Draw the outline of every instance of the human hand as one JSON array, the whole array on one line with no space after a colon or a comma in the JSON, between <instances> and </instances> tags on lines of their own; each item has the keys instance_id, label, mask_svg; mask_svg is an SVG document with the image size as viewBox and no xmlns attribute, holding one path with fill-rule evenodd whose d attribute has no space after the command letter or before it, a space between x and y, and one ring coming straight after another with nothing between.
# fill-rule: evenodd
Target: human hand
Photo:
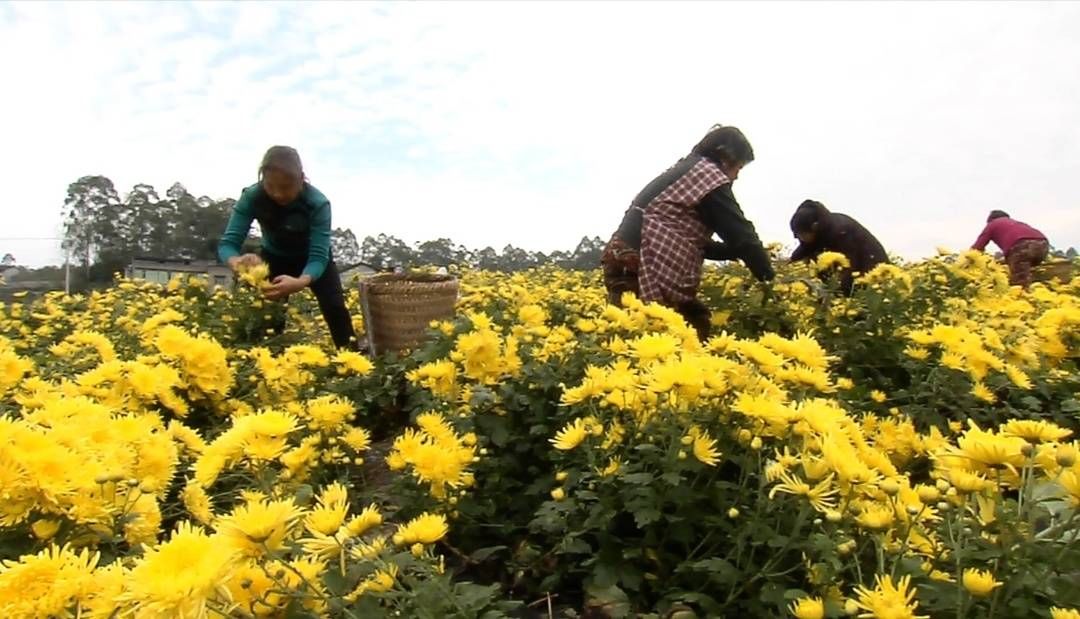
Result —
<instances>
[{"instance_id":1,"label":"human hand","mask_svg":"<svg viewBox=\"0 0 1080 619\"><path fill-rule=\"evenodd\" d=\"M277 300L287 297L293 293L297 292L311 284L311 277L308 275L303 275L299 277L294 277L287 275L279 275L272 280L269 286L263 289L263 294L265 298L272 300Z\"/></svg>"}]
</instances>

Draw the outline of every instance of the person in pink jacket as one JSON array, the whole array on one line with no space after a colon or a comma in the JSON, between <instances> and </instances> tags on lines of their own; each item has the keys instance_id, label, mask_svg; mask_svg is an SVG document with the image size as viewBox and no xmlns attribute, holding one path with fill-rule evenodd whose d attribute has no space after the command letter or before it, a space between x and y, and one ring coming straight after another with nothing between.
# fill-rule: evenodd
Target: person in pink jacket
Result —
<instances>
[{"instance_id":1,"label":"person in pink jacket","mask_svg":"<svg viewBox=\"0 0 1080 619\"><path fill-rule=\"evenodd\" d=\"M1032 278L1032 268L1045 260L1049 252L1049 243L1044 234L1029 225L1011 218L1005 211L994 210L988 215L987 224L972 247L982 252L991 240L999 247L1004 255L1010 272L1009 283L1027 288Z\"/></svg>"}]
</instances>

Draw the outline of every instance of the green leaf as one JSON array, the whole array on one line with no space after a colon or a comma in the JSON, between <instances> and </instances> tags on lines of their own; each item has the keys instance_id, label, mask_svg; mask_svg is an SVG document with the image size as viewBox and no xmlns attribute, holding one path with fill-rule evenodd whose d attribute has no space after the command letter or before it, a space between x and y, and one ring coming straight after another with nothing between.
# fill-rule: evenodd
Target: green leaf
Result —
<instances>
[{"instance_id":1,"label":"green leaf","mask_svg":"<svg viewBox=\"0 0 1080 619\"><path fill-rule=\"evenodd\" d=\"M619 476L624 481L632 484L645 485L650 483L653 481L654 477L652 473L644 472L639 473L631 473Z\"/></svg>"},{"instance_id":2,"label":"green leaf","mask_svg":"<svg viewBox=\"0 0 1080 619\"><path fill-rule=\"evenodd\" d=\"M591 587L587 588L588 592L594 587L599 591L605 591L609 589L619 589L615 586L617 581L617 572L610 563L604 562L599 562L593 570ZM620 589L618 593L623 593L625 598L625 594Z\"/></svg>"},{"instance_id":3,"label":"green leaf","mask_svg":"<svg viewBox=\"0 0 1080 619\"><path fill-rule=\"evenodd\" d=\"M662 513L653 507L636 510L633 512L634 520L638 527L643 528L649 524L660 520Z\"/></svg>"},{"instance_id":4,"label":"green leaf","mask_svg":"<svg viewBox=\"0 0 1080 619\"><path fill-rule=\"evenodd\" d=\"M787 589L784 593L784 599L790 601L809 596L806 592L800 589L793 589Z\"/></svg>"},{"instance_id":5,"label":"green leaf","mask_svg":"<svg viewBox=\"0 0 1080 619\"><path fill-rule=\"evenodd\" d=\"M598 610L602 616L618 619L629 616L630 612L630 606L629 599L624 591L613 584L608 586L601 586L595 583L585 589L588 597L587 606Z\"/></svg>"},{"instance_id":6,"label":"green leaf","mask_svg":"<svg viewBox=\"0 0 1080 619\"><path fill-rule=\"evenodd\" d=\"M498 545L500 546L494 546L481 548L473 552L470 556L471 560L478 563L485 561L492 555L501 550L507 549L507 546Z\"/></svg>"},{"instance_id":7,"label":"green leaf","mask_svg":"<svg viewBox=\"0 0 1080 619\"><path fill-rule=\"evenodd\" d=\"M500 588L498 584L486 585L488 586L479 585L469 582L465 582L456 584L453 589L456 605L466 611L469 611L470 616L475 616L481 610L493 602L495 597L498 593Z\"/></svg>"}]
</instances>

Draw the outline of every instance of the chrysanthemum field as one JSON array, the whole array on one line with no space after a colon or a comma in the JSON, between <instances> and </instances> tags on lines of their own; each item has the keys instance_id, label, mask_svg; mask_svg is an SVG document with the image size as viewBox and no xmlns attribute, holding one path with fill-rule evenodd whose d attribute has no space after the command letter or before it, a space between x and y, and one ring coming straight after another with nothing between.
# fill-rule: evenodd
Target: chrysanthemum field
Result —
<instances>
[{"instance_id":1,"label":"chrysanthemum field","mask_svg":"<svg viewBox=\"0 0 1080 619\"><path fill-rule=\"evenodd\" d=\"M166 286L127 281L88 296L54 296L0 306L0 617L649 617L1080 618L1080 369L1080 280L1010 290L1003 268L983 254L965 253L869 272L851 298L838 297L813 266L784 266L770 291L753 282L741 267L708 270L702 294L713 308L714 337L703 343L672 310L626 298L622 308L606 305L599 273L540 270L520 274L462 273L460 307L454 320L434 325L430 342L408 355L375 358L334 351L308 292L291 300L288 308L259 300L257 272L232 292L208 293L204 282L175 280ZM349 293L356 326L363 329L356 289ZM269 328L284 312L289 326L279 335Z\"/></svg>"}]
</instances>

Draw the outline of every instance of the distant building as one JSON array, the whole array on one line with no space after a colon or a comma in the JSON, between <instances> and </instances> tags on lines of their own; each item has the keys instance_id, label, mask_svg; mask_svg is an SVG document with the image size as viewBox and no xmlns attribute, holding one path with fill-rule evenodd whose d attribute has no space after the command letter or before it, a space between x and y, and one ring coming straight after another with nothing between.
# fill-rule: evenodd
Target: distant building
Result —
<instances>
[{"instance_id":1,"label":"distant building","mask_svg":"<svg viewBox=\"0 0 1080 619\"><path fill-rule=\"evenodd\" d=\"M0 301L9 302L16 299L31 300L52 291L63 291L63 282L41 279L27 279L28 275L33 278L33 271L27 268L13 264L3 264L0 268Z\"/></svg>"},{"instance_id":2,"label":"distant building","mask_svg":"<svg viewBox=\"0 0 1080 619\"><path fill-rule=\"evenodd\" d=\"M356 279L367 277L379 271L372 265L363 262L359 262L354 264L340 267L339 272L343 284L348 285Z\"/></svg>"},{"instance_id":3,"label":"distant building","mask_svg":"<svg viewBox=\"0 0 1080 619\"><path fill-rule=\"evenodd\" d=\"M230 268L215 261L207 260L168 259L163 258L141 257L133 259L131 263L125 270L125 278L138 279L166 285L174 276L198 276L205 277L210 287L231 287L233 283L233 274Z\"/></svg>"}]
</instances>

